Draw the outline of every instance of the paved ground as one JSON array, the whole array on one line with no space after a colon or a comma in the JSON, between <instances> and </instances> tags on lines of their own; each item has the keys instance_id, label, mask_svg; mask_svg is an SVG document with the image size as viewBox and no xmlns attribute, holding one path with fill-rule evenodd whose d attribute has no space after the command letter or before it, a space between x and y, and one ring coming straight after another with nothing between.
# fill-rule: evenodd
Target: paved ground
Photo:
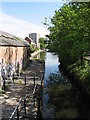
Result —
<instances>
[{"instance_id":1,"label":"paved ground","mask_svg":"<svg viewBox=\"0 0 90 120\"><path fill-rule=\"evenodd\" d=\"M2 104L2 117L5 118L9 118L11 116L12 112L15 108L19 101L21 97L25 96L26 94L30 97L27 97L26 102L27 100L27 107L26 107L28 115L31 116L35 116L37 109L35 101L35 99L33 99L32 93L34 88L33 79L31 79L28 77L36 77L34 76L41 77L42 75L42 70L44 70L44 68L42 66L43 63L39 62L33 60L29 65L27 69L25 70L21 76L21 77L25 77L25 76L29 78L28 79L26 78L27 83L25 87L25 84L24 79L15 79L13 83L13 81L9 81L4 94L0 95L0 101ZM40 80L39 78L38 84L40 85ZM25 120L24 117L23 120Z\"/></svg>"}]
</instances>

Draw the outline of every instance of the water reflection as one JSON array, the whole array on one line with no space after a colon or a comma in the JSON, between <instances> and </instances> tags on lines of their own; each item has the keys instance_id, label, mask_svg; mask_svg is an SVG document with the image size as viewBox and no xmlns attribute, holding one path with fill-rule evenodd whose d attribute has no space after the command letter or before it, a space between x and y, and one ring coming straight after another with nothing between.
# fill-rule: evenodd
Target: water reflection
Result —
<instances>
[{"instance_id":1,"label":"water reflection","mask_svg":"<svg viewBox=\"0 0 90 120\"><path fill-rule=\"evenodd\" d=\"M57 55L52 54L49 52L46 53L45 67L45 76L44 83L44 87L48 87L46 86L47 82L45 81L49 80L49 77L50 73L54 73L58 72L58 66L59 64Z\"/></svg>"},{"instance_id":2,"label":"water reflection","mask_svg":"<svg viewBox=\"0 0 90 120\"><path fill-rule=\"evenodd\" d=\"M56 66L56 69L57 69L58 62L58 58L56 54L55 56L53 52L52 54L48 52L47 52L46 57L46 67L51 67ZM54 71L55 69L55 68L53 69Z\"/></svg>"},{"instance_id":3,"label":"water reflection","mask_svg":"<svg viewBox=\"0 0 90 120\"><path fill-rule=\"evenodd\" d=\"M45 71L45 75L44 86L43 103L43 118L50 118L67 119L73 118L77 119L79 118L86 119L90 119L90 107L88 103L83 98L79 90L71 84L68 78L62 73L64 72L59 71L58 66L59 64L57 55L51 54L52 53L48 53L46 54Z\"/></svg>"},{"instance_id":4,"label":"water reflection","mask_svg":"<svg viewBox=\"0 0 90 120\"><path fill-rule=\"evenodd\" d=\"M44 85L43 101L43 118L53 118L54 116L54 111L53 107L50 107L47 105L49 100L49 96L47 92L46 94L46 92L48 88L49 79L50 73L57 73L58 71L58 66L59 64L57 55L55 55L49 52L46 52L45 68L45 72Z\"/></svg>"},{"instance_id":5,"label":"water reflection","mask_svg":"<svg viewBox=\"0 0 90 120\"><path fill-rule=\"evenodd\" d=\"M53 106L54 110L54 117L59 118L67 118L65 117L70 118L72 118L72 116L74 117L78 115L78 114L74 105L75 104L71 105L71 102L69 102L73 100L70 100L71 96L73 96L73 94L72 87L69 81L67 81L67 79L60 74L56 73L58 74L53 73L51 74L50 75L48 85L48 90L47 88L46 92L49 96L49 100L47 105L50 107ZM74 110L73 108L74 106Z\"/></svg>"},{"instance_id":6,"label":"water reflection","mask_svg":"<svg viewBox=\"0 0 90 120\"><path fill-rule=\"evenodd\" d=\"M46 54L41 53L39 57L45 59L45 75L44 84L43 101L43 119L46 118L46 120L52 118L56 119L57 118L61 120L62 119L69 119L67 120L74 118L77 120L78 119L90 119L90 105L83 97L79 90L74 85L70 83L70 81L67 76L62 72L64 71L59 70L58 67L60 63L58 61L58 56L49 52L46 52Z\"/></svg>"},{"instance_id":7,"label":"water reflection","mask_svg":"<svg viewBox=\"0 0 90 120\"><path fill-rule=\"evenodd\" d=\"M80 92L72 85L71 84L65 76L61 73L62 74L56 73L51 73L49 77L48 88L46 91L46 95L47 93L49 97L48 103L47 101L47 105L49 108L53 106L54 112L54 118L60 118L58 119L67 118L82 118L87 119L85 118L89 119L90 117L90 106L86 103L85 102L82 97Z\"/></svg>"},{"instance_id":8,"label":"water reflection","mask_svg":"<svg viewBox=\"0 0 90 120\"><path fill-rule=\"evenodd\" d=\"M66 78L61 74L58 72L56 73L50 73L49 80L48 82L47 80L48 84L47 86L51 85L49 86L53 85L55 85L53 86L57 85L61 83L66 84L70 82L66 80L68 79Z\"/></svg>"}]
</instances>

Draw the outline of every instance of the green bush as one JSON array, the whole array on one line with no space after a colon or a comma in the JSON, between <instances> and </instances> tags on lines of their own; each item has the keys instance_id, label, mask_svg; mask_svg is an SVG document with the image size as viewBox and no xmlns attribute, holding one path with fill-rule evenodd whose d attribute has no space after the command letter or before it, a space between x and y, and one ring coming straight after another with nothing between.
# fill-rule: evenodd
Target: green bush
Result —
<instances>
[{"instance_id":1,"label":"green bush","mask_svg":"<svg viewBox=\"0 0 90 120\"><path fill-rule=\"evenodd\" d=\"M37 46L31 45L30 46L30 52L32 53L39 50L39 48L35 47Z\"/></svg>"},{"instance_id":2,"label":"green bush","mask_svg":"<svg viewBox=\"0 0 90 120\"><path fill-rule=\"evenodd\" d=\"M39 37L40 47L42 49L46 48L46 39L41 37L40 39Z\"/></svg>"},{"instance_id":3,"label":"green bush","mask_svg":"<svg viewBox=\"0 0 90 120\"><path fill-rule=\"evenodd\" d=\"M74 63L74 64L68 66L68 70L72 73L74 73L75 77L82 81L82 83L85 83L82 85L89 87L90 85L90 67L88 61L84 61L84 63L83 68L79 63L78 61L78 63Z\"/></svg>"}]
</instances>

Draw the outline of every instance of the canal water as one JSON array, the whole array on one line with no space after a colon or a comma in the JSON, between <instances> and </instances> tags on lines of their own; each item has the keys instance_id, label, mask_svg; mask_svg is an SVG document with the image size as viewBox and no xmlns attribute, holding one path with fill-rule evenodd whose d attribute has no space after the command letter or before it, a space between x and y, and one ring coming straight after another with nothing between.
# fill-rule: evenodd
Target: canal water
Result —
<instances>
[{"instance_id":1,"label":"canal water","mask_svg":"<svg viewBox=\"0 0 90 120\"><path fill-rule=\"evenodd\" d=\"M58 67L60 64L58 60L58 56L53 53L47 52L45 53L41 53L40 57L45 59L45 76L44 83L43 100L43 108L42 112L43 120L46 119L73 119L71 118L80 119L90 119L90 104L84 98L80 92L77 87L70 83L70 78L68 78L62 70Z\"/></svg>"}]
</instances>

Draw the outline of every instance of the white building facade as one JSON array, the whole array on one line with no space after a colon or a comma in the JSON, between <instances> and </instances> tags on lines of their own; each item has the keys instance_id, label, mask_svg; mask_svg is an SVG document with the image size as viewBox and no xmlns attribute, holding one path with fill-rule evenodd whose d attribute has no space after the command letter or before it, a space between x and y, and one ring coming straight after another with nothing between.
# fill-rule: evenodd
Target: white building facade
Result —
<instances>
[{"instance_id":1,"label":"white building facade","mask_svg":"<svg viewBox=\"0 0 90 120\"><path fill-rule=\"evenodd\" d=\"M40 34L36 33L30 33L29 36L31 38L38 48L40 48L39 37L40 39Z\"/></svg>"}]
</instances>

